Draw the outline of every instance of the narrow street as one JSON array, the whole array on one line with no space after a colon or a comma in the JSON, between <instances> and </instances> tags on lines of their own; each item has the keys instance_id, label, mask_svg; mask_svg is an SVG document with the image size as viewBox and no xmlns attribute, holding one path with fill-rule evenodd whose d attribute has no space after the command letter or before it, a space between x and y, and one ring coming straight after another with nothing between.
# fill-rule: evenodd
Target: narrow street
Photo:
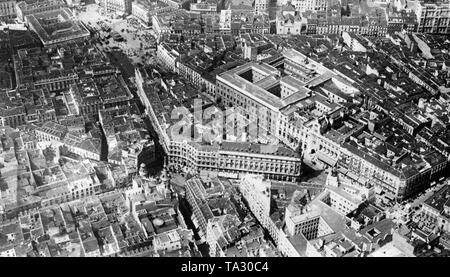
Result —
<instances>
[{"instance_id":1,"label":"narrow street","mask_svg":"<svg viewBox=\"0 0 450 277\"><path fill-rule=\"evenodd\" d=\"M438 184L435 186L426 190L425 193L420 194L419 196L415 198L411 204L411 208L415 208L421 206L425 200L429 198L431 196L436 192L446 185L446 182L441 183L443 184Z\"/></svg>"}]
</instances>

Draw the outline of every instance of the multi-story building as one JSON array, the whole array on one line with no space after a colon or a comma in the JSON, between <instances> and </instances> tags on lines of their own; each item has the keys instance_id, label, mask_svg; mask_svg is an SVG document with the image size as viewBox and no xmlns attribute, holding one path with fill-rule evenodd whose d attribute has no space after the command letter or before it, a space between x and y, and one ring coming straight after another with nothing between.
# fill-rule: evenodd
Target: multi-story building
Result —
<instances>
[{"instance_id":1,"label":"multi-story building","mask_svg":"<svg viewBox=\"0 0 450 277\"><path fill-rule=\"evenodd\" d=\"M239 184L239 191L248 204L250 209L261 224L269 233L278 249L286 256L291 257L300 257L300 255L289 238L284 231L271 217L271 210L270 206L271 198L271 183L269 180L265 180L262 175L255 175L250 174L246 175L243 175Z\"/></svg>"},{"instance_id":2,"label":"multi-story building","mask_svg":"<svg viewBox=\"0 0 450 277\"><path fill-rule=\"evenodd\" d=\"M188 131L192 123L183 121L178 122L167 118L166 111L158 110L165 107L158 105L161 101L151 85L147 85L142 81L138 81L138 88L140 96L160 137L160 141L169 157L169 164L194 173L211 171L217 174L225 174L236 178L242 174L249 173L263 174L269 178L279 180L287 180L292 181L297 180L300 175L301 159L299 152L282 146L249 142L231 141L223 141L222 137L209 141L202 142L192 138L190 132L184 136L185 132L179 133L179 127ZM196 124L194 125L197 130L203 128ZM136 79L141 79L138 74Z\"/></svg>"},{"instance_id":3,"label":"multi-story building","mask_svg":"<svg viewBox=\"0 0 450 277\"><path fill-rule=\"evenodd\" d=\"M24 107L23 106L7 107L1 107L0 105L0 126L9 126L13 128L26 124L26 111Z\"/></svg>"},{"instance_id":4,"label":"multi-story building","mask_svg":"<svg viewBox=\"0 0 450 277\"><path fill-rule=\"evenodd\" d=\"M146 24L150 23L151 21L150 11L149 10L146 5L148 3L153 3L150 1L133 1L132 3L131 14L135 17L139 19Z\"/></svg>"},{"instance_id":5,"label":"multi-story building","mask_svg":"<svg viewBox=\"0 0 450 277\"><path fill-rule=\"evenodd\" d=\"M42 48L29 48L27 49L19 49L16 55L13 56L15 67L16 80L20 89L27 89L27 86L32 86L37 89L47 90L51 92L56 91L60 91L66 89L78 79L78 76L74 70L69 70L61 69L50 72L46 71L45 67L41 66L38 62L34 63L35 62L30 63L29 61L43 60L47 61L49 60L48 56Z\"/></svg>"},{"instance_id":6,"label":"multi-story building","mask_svg":"<svg viewBox=\"0 0 450 277\"><path fill-rule=\"evenodd\" d=\"M48 91L53 91L57 90L66 89L78 79L78 75L76 73L72 72L64 72L63 74L55 76L54 75L42 76L36 80L35 85L36 88L46 88L50 90Z\"/></svg>"},{"instance_id":7,"label":"multi-story building","mask_svg":"<svg viewBox=\"0 0 450 277\"><path fill-rule=\"evenodd\" d=\"M188 80L197 87L202 87L205 82L205 81L201 74L206 71L206 68L190 63L187 62L183 57L177 62L179 74ZM206 66L208 66L207 63Z\"/></svg>"},{"instance_id":8,"label":"multi-story building","mask_svg":"<svg viewBox=\"0 0 450 277\"><path fill-rule=\"evenodd\" d=\"M154 243L155 251L172 251L181 249L181 246L182 240L178 231L179 230L170 230L170 231L160 234L156 235L154 239Z\"/></svg>"},{"instance_id":9,"label":"multi-story building","mask_svg":"<svg viewBox=\"0 0 450 277\"><path fill-rule=\"evenodd\" d=\"M404 11L396 13L392 12L388 12L388 10L386 10L386 14L388 27L388 33L400 32L404 30L409 33L418 31L417 30L418 25L417 16L412 11L408 13L408 12Z\"/></svg>"},{"instance_id":10,"label":"multi-story building","mask_svg":"<svg viewBox=\"0 0 450 277\"><path fill-rule=\"evenodd\" d=\"M145 24L151 24L152 22L152 16L161 13L169 12L175 9L174 8L174 7L165 3L161 1L141 0L137 0L139 1L133 1L131 11L132 15L139 19Z\"/></svg>"},{"instance_id":11,"label":"multi-story building","mask_svg":"<svg viewBox=\"0 0 450 277\"><path fill-rule=\"evenodd\" d=\"M152 28L154 31L157 38L158 40L164 34L169 34L171 33L171 29L169 25L165 24L163 23L165 23L162 17L161 16L153 15L151 18L152 24Z\"/></svg>"},{"instance_id":12,"label":"multi-story building","mask_svg":"<svg viewBox=\"0 0 450 277\"><path fill-rule=\"evenodd\" d=\"M239 185L239 189L242 195L247 201L250 209L260 222L263 224L265 220L261 220L270 216L270 207L271 197L270 188L271 186L270 181L264 179L262 175L253 175L249 174L241 177Z\"/></svg>"},{"instance_id":13,"label":"multi-story building","mask_svg":"<svg viewBox=\"0 0 450 277\"><path fill-rule=\"evenodd\" d=\"M325 257L323 256L336 257L350 257L361 256L365 253L370 253L385 243L392 232L393 224L392 220L381 217L365 222L362 226L352 224L352 219L336 209L330 206L328 199L328 192L324 191L313 199L305 204L298 203L293 200L286 209L285 218L286 225L284 229L286 238L279 246L281 252L288 256Z\"/></svg>"},{"instance_id":14,"label":"multi-story building","mask_svg":"<svg viewBox=\"0 0 450 277\"><path fill-rule=\"evenodd\" d=\"M65 126L52 121L51 121L44 123L43 126L35 130L35 134L38 141L40 141L62 142L62 141L67 133L67 127Z\"/></svg>"},{"instance_id":15,"label":"multi-story building","mask_svg":"<svg viewBox=\"0 0 450 277\"><path fill-rule=\"evenodd\" d=\"M308 210L308 207L297 207L291 204L286 209L285 217L286 223L286 233L290 236L295 236L301 234L308 240L310 240L332 233L332 229L321 216L320 212L316 210Z\"/></svg>"},{"instance_id":16,"label":"multi-story building","mask_svg":"<svg viewBox=\"0 0 450 277\"><path fill-rule=\"evenodd\" d=\"M202 27L201 15L197 13L192 12L188 12L184 10L177 10L171 13L160 13L152 16L152 27L158 40L161 39L162 34L168 34L187 35L191 36L200 34Z\"/></svg>"},{"instance_id":17,"label":"multi-story building","mask_svg":"<svg viewBox=\"0 0 450 277\"><path fill-rule=\"evenodd\" d=\"M276 17L276 34L284 34L286 35L291 34L297 35L306 32L307 19L301 16L300 12L296 11L292 5L283 6L281 13Z\"/></svg>"},{"instance_id":18,"label":"multi-story building","mask_svg":"<svg viewBox=\"0 0 450 277\"><path fill-rule=\"evenodd\" d=\"M402 151L403 159L399 159L399 153L388 153L390 157L376 156L371 156L367 153L371 150L371 145L365 145L354 141L350 141L343 144L343 150L338 163L340 167L347 171L347 175L356 180L360 180L361 183L371 183L376 188L384 191L394 199L402 200L424 189L429 185L433 175L445 169L447 163L444 157L436 156L430 159L425 160L416 154L412 153L406 160L406 153ZM408 164L408 159L416 162Z\"/></svg>"},{"instance_id":19,"label":"multi-story building","mask_svg":"<svg viewBox=\"0 0 450 277\"><path fill-rule=\"evenodd\" d=\"M434 194L424 201L422 208L422 212L425 216L434 221L438 227L442 230L446 232L450 232L450 201L448 200L450 197L450 186L446 185Z\"/></svg>"},{"instance_id":20,"label":"multi-story building","mask_svg":"<svg viewBox=\"0 0 450 277\"><path fill-rule=\"evenodd\" d=\"M388 28L387 19L378 15L369 15L364 17L356 16L339 16L340 10L338 14L331 13L326 16L315 13L308 15L307 19L308 23L306 27L306 34L336 34L340 35L343 31L369 36L375 36L382 37L386 35Z\"/></svg>"},{"instance_id":21,"label":"multi-story building","mask_svg":"<svg viewBox=\"0 0 450 277\"><path fill-rule=\"evenodd\" d=\"M242 176L239 184L239 188L240 192L247 202L251 211L262 225L269 233L271 237L274 241L277 246L283 238L281 234L282 232L276 225L270 216L271 188L271 182L268 180L264 180L263 175L253 175L249 174Z\"/></svg>"},{"instance_id":22,"label":"multi-story building","mask_svg":"<svg viewBox=\"0 0 450 277\"><path fill-rule=\"evenodd\" d=\"M270 24L268 15L264 13L258 13L251 9L235 9L231 8L227 10L221 10L219 20L219 32L222 34L227 34L238 35L246 33L255 34L270 34Z\"/></svg>"},{"instance_id":23,"label":"multi-story building","mask_svg":"<svg viewBox=\"0 0 450 277\"><path fill-rule=\"evenodd\" d=\"M303 12L310 11L325 11L327 7L327 1L325 0L292 0L291 2L294 7L299 11L303 13ZM288 1L285 2L289 2L289 0Z\"/></svg>"},{"instance_id":24,"label":"multi-story building","mask_svg":"<svg viewBox=\"0 0 450 277\"><path fill-rule=\"evenodd\" d=\"M121 74L117 76L113 75L111 76L99 76L92 78L81 79L75 84L71 85L68 93L73 100L74 109L76 114L84 117L87 119L97 119L99 110L105 108L118 107L127 106L132 98L132 95Z\"/></svg>"},{"instance_id":25,"label":"multi-story building","mask_svg":"<svg viewBox=\"0 0 450 277\"><path fill-rule=\"evenodd\" d=\"M197 3L191 3L190 6L190 11L201 14L216 14L217 12L217 3L213 1L214 2L209 2L207 1L203 2L200 0L198 0Z\"/></svg>"},{"instance_id":26,"label":"multi-story building","mask_svg":"<svg viewBox=\"0 0 450 277\"><path fill-rule=\"evenodd\" d=\"M418 20L418 26L417 31L420 32L427 33L446 34L450 34L450 2L445 0L443 1L421 1L417 4L415 12Z\"/></svg>"},{"instance_id":27,"label":"multi-story building","mask_svg":"<svg viewBox=\"0 0 450 277\"><path fill-rule=\"evenodd\" d=\"M66 3L62 0L25 0L23 1L17 1L16 8L17 16L20 20L25 21L27 15L32 15L38 13L58 10L66 6Z\"/></svg>"},{"instance_id":28,"label":"multi-story building","mask_svg":"<svg viewBox=\"0 0 450 277\"><path fill-rule=\"evenodd\" d=\"M345 44L350 47L353 51L360 52L367 52L369 48L366 41L363 40L363 38L359 37L352 33L344 32L342 33L342 37L343 39Z\"/></svg>"},{"instance_id":29,"label":"multi-story building","mask_svg":"<svg viewBox=\"0 0 450 277\"><path fill-rule=\"evenodd\" d=\"M27 88L24 90L18 90L22 98L26 112L26 120L27 124L39 123L43 123L49 121L56 121L57 117L55 109L53 102L46 98L46 90L41 88L39 89L33 89Z\"/></svg>"},{"instance_id":30,"label":"multi-story building","mask_svg":"<svg viewBox=\"0 0 450 277\"><path fill-rule=\"evenodd\" d=\"M280 72L275 68L266 64L262 64L254 62L249 63L238 67L221 74L216 78L216 100L224 106L240 108L244 116L249 120L251 127L256 129L254 136L261 136L274 134L277 128L278 110L285 105L281 99L267 90L273 87L277 88L277 83L279 83L278 88L282 85L279 80Z\"/></svg>"},{"instance_id":31,"label":"multi-story building","mask_svg":"<svg viewBox=\"0 0 450 277\"><path fill-rule=\"evenodd\" d=\"M331 78L344 89L349 86L341 84L330 70L294 50L283 51L283 60L285 76L281 77L277 68L263 63L251 62L228 71L217 76L216 81L216 100L224 106L236 108L250 123L247 131L250 135L266 141L281 140L293 148L298 147L301 140L300 129L297 135L291 132L296 121L288 116L297 110L311 110L315 108L325 114L333 114L339 110L339 105L329 101L325 101L326 97L321 94L314 94L304 83L314 81L307 86L313 87ZM292 133L292 139L287 137ZM348 89L350 94L353 89Z\"/></svg>"},{"instance_id":32,"label":"multi-story building","mask_svg":"<svg viewBox=\"0 0 450 277\"><path fill-rule=\"evenodd\" d=\"M105 4L106 12L110 13L114 13L118 14L125 15L131 14L132 10L132 0L105 0Z\"/></svg>"},{"instance_id":33,"label":"multi-story building","mask_svg":"<svg viewBox=\"0 0 450 277\"><path fill-rule=\"evenodd\" d=\"M274 147L263 145L249 143L233 142L224 142L219 146L203 146L197 143L171 141L169 145L169 164L183 168L193 173L210 172L229 177L236 178L246 173L261 174L270 179L289 181L295 181L299 179L301 170L301 159L300 155L294 151L284 147Z\"/></svg>"},{"instance_id":34,"label":"multi-story building","mask_svg":"<svg viewBox=\"0 0 450 277\"><path fill-rule=\"evenodd\" d=\"M283 64L285 76L281 77L277 68L263 63L251 62L228 71L217 76L216 81L216 100L226 107L232 107L237 110L239 114L249 122L247 132L250 138L259 141L281 141L293 149L301 148L303 153L315 153L318 159L324 160L327 164L332 165L336 163L340 152L340 143L353 133L361 129L363 125L355 121L349 121L347 126L343 126L329 132L330 128L337 120L343 116L343 109L339 103L349 101L359 92L347 80L295 50L290 49L282 52L283 58L279 64ZM313 114L313 110L318 112Z\"/></svg>"},{"instance_id":35,"label":"multi-story building","mask_svg":"<svg viewBox=\"0 0 450 277\"><path fill-rule=\"evenodd\" d=\"M256 0L254 4L254 9L257 14L259 14L266 13L269 5L269 0Z\"/></svg>"},{"instance_id":36,"label":"multi-story building","mask_svg":"<svg viewBox=\"0 0 450 277\"><path fill-rule=\"evenodd\" d=\"M25 19L31 30L36 32L44 46L54 46L58 44L64 44L69 42L85 40L90 37L89 31L79 22L75 21L72 17L72 13L69 9L65 8L63 9L35 13L25 16Z\"/></svg>"},{"instance_id":37,"label":"multi-story building","mask_svg":"<svg viewBox=\"0 0 450 277\"><path fill-rule=\"evenodd\" d=\"M100 161L101 149L101 141L99 138L95 138L89 137L85 139L71 134L68 134L64 139L64 144L70 152L74 153L84 158Z\"/></svg>"},{"instance_id":38,"label":"multi-story building","mask_svg":"<svg viewBox=\"0 0 450 277\"><path fill-rule=\"evenodd\" d=\"M166 68L172 71L173 72L178 72L177 64L176 62L180 55L175 49L171 49L169 46L164 43L160 43L162 44L158 44L156 57L158 62Z\"/></svg>"},{"instance_id":39,"label":"multi-story building","mask_svg":"<svg viewBox=\"0 0 450 277\"><path fill-rule=\"evenodd\" d=\"M1 1L0 4L0 21L4 21L10 19L12 19L16 17L16 0L7 0L5 1Z\"/></svg>"},{"instance_id":40,"label":"multi-story building","mask_svg":"<svg viewBox=\"0 0 450 277\"><path fill-rule=\"evenodd\" d=\"M103 132L105 136L108 149L108 161L115 164L124 165L128 174L132 174L137 172L137 170L142 163L151 163L154 159L154 143L148 138L148 134L145 130L143 123L140 119L135 117L136 113L128 106L121 107L116 107L99 110L99 120Z\"/></svg>"},{"instance_id":41,"label":"multi-story building","mask_svg":"<svg viewBox=\"0 0 450 277\"><path fill-rule=\"evenodd\" d=\"M183 4L187 2L187 0L160 0L164 3L165 3L170 6L176 9L180 8Z\"/></svg>"},{"instance_id":42,"label":"multi-story building","mask_svg":"<svg viewBox=\"0 0 450 277\"><path fill-rule=\"evenodd\" d=\"M91 163L87 161L79 162L64 159L61 169L65 176L63 185L60 185L59 189L51 189L46 192L41 203L43 207L59 204L94 195L101 191L101 183L99 180Z\"/></svg>"},{"instance_id":43,"label":"multi-story building","mask_svg":"<svg viewBox=\"0 0 450 277\"><path fill-rule=\"evenodd\" d=\"M208 199L211 199L215 197L222 197L224 193L224 187L220 180L221 179L213 179L207 180L200 178L192 178L187 181L186 186L186 199L188 202L192 212L192 220L196 228L201 239L206 239L207 227L208 221L214 217L213 213L210 208L208 204Z\"/></svg>"},{"instance_id":44,"label":"multi-story building","mask_svg":"<svg viewBox=\"0 0 450 277\"><path fill-rule=\"evenodd\" d=\"M352 212L356 210L364 201L368 200L374 196L374 192L373 187L370 187L370 185L363 186L358 184L354 185L349 179L337 173L336 171L332 170L327 177L326 184L326 190L328 193L323 199L323 201L330 205L334 209L344 215L347 215Z\"/></svg>"}]
</instances>

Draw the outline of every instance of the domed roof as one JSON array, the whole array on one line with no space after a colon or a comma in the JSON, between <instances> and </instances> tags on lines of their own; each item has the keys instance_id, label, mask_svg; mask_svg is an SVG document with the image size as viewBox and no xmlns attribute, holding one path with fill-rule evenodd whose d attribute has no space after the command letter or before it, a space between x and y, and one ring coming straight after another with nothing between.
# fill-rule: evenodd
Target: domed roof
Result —
<instances>
[{"instance_id":1,"label":"domed roof","mask_svg":"<svg viewBox=\"0 0 450 277\"><path fill-rule=\"evenodd\" d=\"M164 224L164 220L160 218L154 218L152 222L154 226L160 227L161 226Z\"/></svg>"},{"instance_id":2,"label":"domed roof","mask_svg":"<svg viewBox=\"0 0 450 277\"><path fill-rule=\"evenodd\" d=\"M165 166L162 172L160 177L161 181L164 181L162 182L170 180L170 175L167 169L166 170Z\"/></svg>"}]
</instances>

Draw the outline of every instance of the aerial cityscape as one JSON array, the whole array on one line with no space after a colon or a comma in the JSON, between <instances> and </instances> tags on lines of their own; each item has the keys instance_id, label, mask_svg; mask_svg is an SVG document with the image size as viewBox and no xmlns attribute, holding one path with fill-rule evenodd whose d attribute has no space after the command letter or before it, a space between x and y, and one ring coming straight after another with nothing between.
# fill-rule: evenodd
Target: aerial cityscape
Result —
<instances>
[{"instance_id":1,"label":"aerial cityscape","mask_svg":"<svg viewBox=\"0 0 450 277\"><path fill-rule=\"evenodd\" d=\"M0 257L319 257L450 257L450 0L0 0ZM186 271L202 271L189 262ZM254 264L264 270L268 265ZM214 265L203 270L213 272Z\"/></svg>"}]
</instances>

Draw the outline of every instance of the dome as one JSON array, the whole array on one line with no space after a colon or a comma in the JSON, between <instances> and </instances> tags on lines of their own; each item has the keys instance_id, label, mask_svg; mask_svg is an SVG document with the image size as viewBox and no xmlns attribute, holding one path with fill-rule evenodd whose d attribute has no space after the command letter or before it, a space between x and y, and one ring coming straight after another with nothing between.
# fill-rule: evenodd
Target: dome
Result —
<instances>
[{"instance_id":1,"label":"dome","mask_svg":"<svg viewBox=\"0 0 450 277\"><path fill-rule=\"evenodd\" d=\"M141 163L140 165L139 172L140 176L144 176L147 175L148 171L147 171L145 163Z\"/></svg>"},{"instance_id":2,"label":"dome","mask_svg":"<svg viewBox=\"0 0 450 277\"><path fill-rule=\"evenodd\" d=\"M160 218L155 218L152 222L154 226L159 227L163 225L164 224L164 220L163 220Z\"/></svg>"},{"instance_id":3,"label":"dome","mask_svg":"<svg viewBox=\"0 0 450 277\"><path fill-rule=\"evenodd\" d=\"M164 181L169 181L170 179L170 174L167 169L165 166L160 176L161 181L166 182Z\"/></svg>"}]
</instances>

